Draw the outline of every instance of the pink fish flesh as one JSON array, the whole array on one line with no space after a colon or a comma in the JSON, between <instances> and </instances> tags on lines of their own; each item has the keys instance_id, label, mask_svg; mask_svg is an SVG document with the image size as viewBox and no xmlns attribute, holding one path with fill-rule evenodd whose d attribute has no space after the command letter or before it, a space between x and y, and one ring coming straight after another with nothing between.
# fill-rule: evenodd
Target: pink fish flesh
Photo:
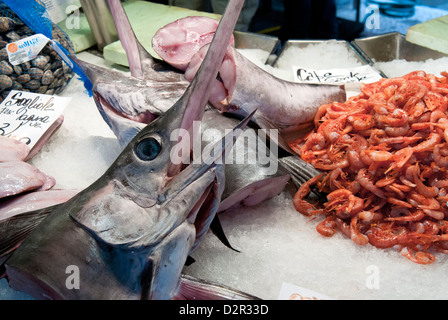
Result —
<instances>
[{"instance_id":1,"label":"pink fish flesh","mask_svg":"<svg viewBox=\"0 0 448 320\"><path fill-rule=\"evenodd\" d=\"M161 51L163 57L169 57L169 63L173 66L180 70L185 71L187 68L193 55L203 46L210 43L218 25L218 21L212 18L204 17L191 16L173 22L158 30L158 31L153 38L153 46L158 49L159 53ZM229 44L234 44L233 35Z\"/></svg>"},{"instance_id":2,"label":"pink fish flesh","mask_svg":"<svg viewBox=\"0 0 448 320\"><path fill-rule=\"evenodd\" d=\"M0 163L0 198L16 195L20 193L32 190L47 190L51 188L55 185L55 179L52 177L47 175L32 165L22 161L8 161Z\"/></svg>"},{"instance_id":3,"label":"pink fish flesh","mask_svg":"<svg viewBox=\"0 0 448 320\"><path fill-rule=\"evenodd\" d=\"M30 152L30 149L28 145L15 139L3 136L0 135L0 151L1 149L0 158L0 162L11 161L17 160L18 161L24 161Z\"/></svg>"}]
</instances>

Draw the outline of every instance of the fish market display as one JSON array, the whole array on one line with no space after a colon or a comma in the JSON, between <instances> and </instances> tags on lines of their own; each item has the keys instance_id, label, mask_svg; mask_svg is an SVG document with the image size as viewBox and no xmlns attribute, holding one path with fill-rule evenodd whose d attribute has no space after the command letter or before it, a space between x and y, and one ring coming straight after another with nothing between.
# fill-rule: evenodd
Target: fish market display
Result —
<instances>
[{"instance_id":1,"label":"fish market display","mask_svg":"<svg viewBox=\"0 0 448 320\"><path fill-rule=\"evenodd\" d=\"M246 115L256 109L255 121L261 128L275 128L285 131L291 131L312 120L317 109L320 105L329 101L345 101L346 95L343 87L330 85L310 85L284 81L268 73L251 62L236 50L233 46L229 46L219 72L219 78L215 81L210 100L212 105L222 111L227 111L235 114ZM201 40L202 47L191 45L190 38L199 38L204 37L213 31L213 25L204 23L202 34L198 34L199 29L188 30L191 18L184 18L167 25L159 30L153 38L153 48L166 62L176 66L180 64L189 66L185 69L185 76L187 80L191 80L199 67L208 47ZM171 36L172 33L182 35L186 34L184 38ZM195 49L199 50L193 54L184 52ZM198 16L193 19L200 19Z\"/></svg>"},{"instance_id":2,"label":"fish market display","mask_svg":"<svg viewBox=\"0 0 448 320\"><path fill-rule=\"evenodd\" d=\"M187 165L172 159L173 152L192 149L185 134L193 131L193 122L201 119L211 90L211 80L215 78L227 45L244 1L231 0L221 21L208 54L195 78L182 97L165 113L140 131L126 147L102 177L67 202L56 207L16 216L1 222L0 259L8 258L4 264L9 284L14 289L26 292L36 298L71 299L133 299L232 298L251 299L256 298L246 294L181 276L182 269L190 253L196 248L208 229L218 208L224 187L224 167L216 162L232 144L236 136L227 137L218 142L222 150L206 157L203 163ZM72 291L66 284L67 275L66 269L79 268L80 288ZM174 129L180 129L179 139L172 141L170 136ZM235 129L234 133L245 126L251 118L247 117ZM187 153L179 157L184 160Z\"/></svg>"},{"instance_id":3,"label":"fish market display","mask_svg":"<svg viewBox=\"0 0 448 320\"><path fill-rule=\"evenodd\" d=\"M436 252L448 253L448 211L447 207L448 159L448 74L443 71L441 76L436 76L420 71L414 71L402 77L387 79L363 86L361 95L350 98L346 103L333 103L321 105L314 120L315 128L304 140L291 143L291 147L306 161L322 172L301 186L294 198L294 206L301 213L308 216L323 216L324 220L316 228L320 234L329 237L340 231L359 245L370 244L378 248L391 248L396 246L402 255L416 263L427 264L434 262ZM326 201L309 202L307 195L313 189L326 194Z\"/></svg>"}]
</instances>

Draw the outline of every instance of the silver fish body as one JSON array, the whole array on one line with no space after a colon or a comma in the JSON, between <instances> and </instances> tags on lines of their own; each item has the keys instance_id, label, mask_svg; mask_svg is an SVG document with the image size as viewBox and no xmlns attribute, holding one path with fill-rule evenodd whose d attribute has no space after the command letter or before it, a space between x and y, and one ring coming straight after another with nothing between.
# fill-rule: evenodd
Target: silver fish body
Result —
<instances>
[{"instance_id":1,"label":"silver fish body","mask_svg":"<svg viewBox=\"0 0 448 320\"><path fill-rule=\"evenodd\" d=\"M220 110L242 115L251 113L256 107L255 121L261 128L276 128L283 131L294 131L313 119L318 107L331 101L345 101L346 95L344 87L339 85L311 85L286 81L273 76L250 61L237 50L233 45L229 45L220 69L220 78L215 81L210 100L211 104ZM215 25L208 23L208 18L202 17L187 17L175 21L161 28L155 35L152 42L154 50L168 63L178 68L178 62L181 60L187 81L192 79L208 49L208 45L205 40L213 33ZM176 34L187 35L183 37Z\"/></svg>"},{"instance_id":2,"label":"silver fish body","mask_svg":"<svg viewBox=\"0 0 448 320\"><path fill-rule=\"evenodd\" d=\"M9 284L14 289L27 292L36 298L71 299L171 299L183 296L181 272L188 256L197 246L209 228L218 208L224 187L224 167L216 161L222 154L216 153L202 163L187 165L173 161L172 153L192 147L186 143L186 133L192 133L193 122L201 119L210 91L210 83L217 75L217 61L221 60L244 1L240 0L231 0L223 17L209 52L196 78L189 86L183 95L168 111L141 130L124 149L113 164L97 181L62 205L41 211L19 215L0 223L0 260L8 259L4 264ZM223 153L231 146L236 137L231 135L219 141ZM181 128L178 140L171 140L171 133ZM243 128L251 118L247 117L235 130ZM79 281L70 284L70 271ZM236 294L243 298L253 298L248 295Z\"/></svg>"},{"instance_id":3,"label":"silver fish body","mask_svg":"<svg viewBox=\"0 0 448 320\"><path fill-rule=\"evenodd\" d=\"M290 179L290 174L278 161L278 151L275 147L269 148L266 144L266 137L262 138L255 129L247 127L233 147L225 165L225 179L226 183L221 202L218 212L241 206L252 206L260 203L277 195L283 190ZM217 137L223 136L225 132L232 129L239 122L235 118L225 117L217 110L213 108L205 111L201 124L201 132L203 136L202 151L212 138L205 134L209 131L217 133Z\"/></svg>"},{"instance_id":4,"label":"silver fish body","mask_svg":"<svg viewBox=\"0 0 448 320\"><path fill-rule=\"evenodd\" d=\"M93 84L93 96L101 113L123 147L147 124L165 113L168 105L180 97L189 83L181 72L166 67L166 63L155 60L140 44L136 38L129 21L121 5L112 3L110 7L120 39L127 55L130 68L130 75L115 71L109 70L75 59L75 61L85 73ZM258 160L250 162L226 163L226 184L222 205L220 211L240 204L253 205L276 195L282 191L288 179L288 172L278 165L275 155L266 163L262 163ZM201 123L202 135L204 130L217 129L223 136L225 129L230 130L239 122L220 113L212 105L208 105ZM266 148L265 142L261 141L256 147L251 149L244 145L237 144L234 148L244 155L250 154L256 157L259 149ZM164 103L163 108L156 102ZM152 89L159 88L158 92Z\"/></svg>"}]
</instances>

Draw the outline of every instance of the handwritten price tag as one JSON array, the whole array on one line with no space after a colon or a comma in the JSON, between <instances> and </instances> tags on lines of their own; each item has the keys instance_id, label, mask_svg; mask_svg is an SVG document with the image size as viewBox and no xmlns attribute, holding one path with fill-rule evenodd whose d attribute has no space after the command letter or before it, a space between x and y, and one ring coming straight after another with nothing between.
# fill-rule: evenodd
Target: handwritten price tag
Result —
<instances>
[{"instance_id":1,"label":"handwritten price tag","mask_svg":"<svg viewBox=\"0 0 448 320\"><path fill-rule=\"evenodd\" d=\"M72 98L70 98L12 90L7 97L0 105L0 135L10 137L24 142L32 148L39 140L42 136L58 118Z\"/></svg>"},{"instance_id":2,"label":"handwritten price tag","mask_svg":"<svg viewBox=\"0 0 448 320\"><path fill-rule=\"evenodd\" d=\"M297 66L293 66L294 78L296 82L306 83L321 84L323 83L328 84L362 83L370 83L378 81L382 78L378 72L370 66L364 66L346 69L313 70L308 68L304 68Z\"/></svg>"},{"instance_id":3,"label":"handwritten price tag","mask_svg":"<svg viewBox=\"0 0 448 320\"><path fill-rule=\"evenodd\" d=\"M289 283L283 282L278 298L278 300L334 300L334 298L329 297L320 293L304 288L294 285Z\"/></svg>"}]
</instances>

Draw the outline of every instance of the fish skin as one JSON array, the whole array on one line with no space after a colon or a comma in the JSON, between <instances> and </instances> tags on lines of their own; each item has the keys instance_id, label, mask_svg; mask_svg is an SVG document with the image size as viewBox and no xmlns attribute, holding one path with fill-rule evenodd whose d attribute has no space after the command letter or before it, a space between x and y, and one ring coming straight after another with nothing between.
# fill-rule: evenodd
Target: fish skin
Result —
<instances>
[{"instance_id":1,"label":"fish skin","mask_svg":"<svg viewBox=\"0 0 448 320\"><path fill-rule=\"evenodd\" d=\"M281 130L292 130L296 127L302 124L313 120L318 108L329 101L345 101L346 98L344 86L334 85L301 84L283 80L276 77L265 71L246 58L233 47L228 48L232 52L235 62L236 80L232 87L234 92L229 92L226 98L226 105L213 104L220 110L225 111L236 108L233 112L243 115L251 113L256 107L258 117L263 117L265 121L273 123L275 127Z\"/></svg>"},{"instance_id":2,"label":"fish skin","mask_svg":"<svg viewBox=\"0 0 448 320\"><path fill-rule=\"evenodd\" d=\"M248 59L233 47L229 45L220 72L220 79L215 80L215 90L216 96L211 96L210 101L212 105L222 112L228 112L243 116L257 109L257 118L263 117L265 121L272 123L270 127L274 127L280 130L292 130L304 123L312 121L318 108L329 101L345 101L346 96L344 87L339 85L324 85L296 83L280 79L262 69ZM208 45L204 45L193 57L185 73L187 81L193 78L208 49ZM256 122L263 128L263 121Z\"/></svg>"},{"instance_id":3,"label":"fish skin","mask_svg":"<svg viewBox=\"0 0 448 320\"><path fill-rule=\"evenodd\" d=\"M276 154L266 146L265 142L261 138L257 136L256 130L251 128L245 128L244 132L244 136L251 137L257 137L256 145L247 144L240 146L244 141L242 136L232 150L232 154L233 158L225 164L225 172L226 186L224 190L221 203L218 212L243 206L252 206L277 195L283 190L290 179L290 173L280 164ZM201 124L201 131L203 135L208 130L219 132L218 137L224 135L225 131L234 127L238 122L236 118L224 117L217 109L209 109L205 111ZM262 163L259 152L262 152L264 146L268 154ZM202 149L206 146L203 142ZM209 139L206 135L203 139Z\"/></svg>"},{"instance_id":4,"label":"fish skin","mask_svg":"<svg viewBox=\"0 0 448 320\"><path fill-rule=\"evenodd\" d=\"M231 0L220 24L209 55L198 73L197 81L193 81L179 101L165 113L140 131L128 145L102 177L67 202L54 208L8 259L5 264L7 278L11 287L17 290L22 290L37 298L72 299L171 299L177 295L182 282L180 274L187 258L207 229L218 207L224 184L223 166L215 163L210 164L190 165L180 172L181 166L171 162L170 153L179 143L170 140L170 134L174 128L190 129L192 120L201 118L210 90L209 84L217 73L216 61L220 61L244 1L240 0ZM154 143L154 138L162 143L160 153L149 163L142 161L142 154L138 152L147 143ZM79 267L81 281L79 290L71 290L66 286L67 268L71 266ZM224 138L222 144L229 148L230 142ZM244 127L251 118L247 118L239 126ZM8 225L2 224L3 229L7 229Z\"/></svg>"}]
</instances>

